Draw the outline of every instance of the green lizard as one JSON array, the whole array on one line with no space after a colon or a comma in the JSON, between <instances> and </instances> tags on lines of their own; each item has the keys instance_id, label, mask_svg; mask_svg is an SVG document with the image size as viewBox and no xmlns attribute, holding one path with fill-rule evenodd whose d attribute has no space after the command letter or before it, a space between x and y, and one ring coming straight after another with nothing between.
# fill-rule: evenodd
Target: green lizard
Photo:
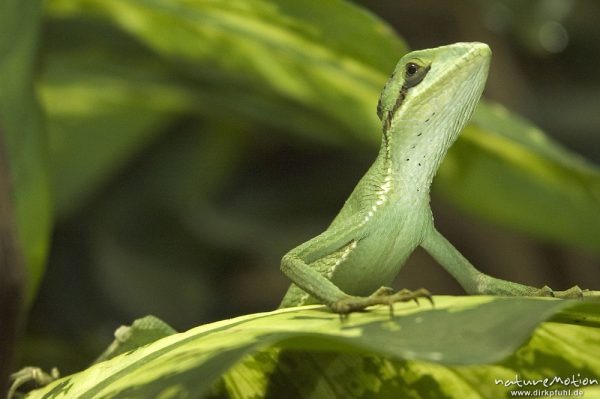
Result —
<instances>
[{"instance_id":1,"label":"green lizard","mask_svg":"<svg viewBox=\"0 0 600 399\"><path fill-rule=\"evenodd\" d=\"M430 295L426 290L396 292L383 286L389 284L399 271L403 263L416 247L421 246L449 272L469 294L533 296L553 296L561 298L581 297L584 293L576 286L564 291L554 291L546 286L540 289L491 277L479 271L434 227L429 194L431 182L447 151L469 119L484 89L491 57L490 47L482 43L457 43L451 45L411 52L400 60L380 96L377 112L383 127L383 137L380 151L374 163L358 184L335 219L324 232L290 251L282 258L281 269L293 282L280 306L287 307L313 303L325 303L336 313L345 314L378 304L391 305L395 302L413 300Z\"/></svg>"}]
</instances>

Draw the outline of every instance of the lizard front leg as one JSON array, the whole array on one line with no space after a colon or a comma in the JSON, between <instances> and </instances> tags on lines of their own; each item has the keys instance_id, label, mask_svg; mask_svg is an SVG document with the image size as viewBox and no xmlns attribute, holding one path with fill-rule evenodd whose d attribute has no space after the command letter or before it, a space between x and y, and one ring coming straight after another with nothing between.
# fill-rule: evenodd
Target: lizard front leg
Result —
<instances>
[{"instance_id":1,"label":"lizard front leg","mask_svg":"<svg viewBox=\"0 0 600 399\"><path fill-rule=\"evenodd\" d=\"M343 260L346 255L344 249L350 251L357 246L361 245L360 240L366 236L363 222L364 218L360 213L348 220L327 230L323 233L294 249L284 256L281 263L281 270L297 286L320 302L329 306L332 311L341 314L346 314L362 310L372 305L388 305L392 313L392 306L394 302L416 301L420 298L427 298L431 301L431 295L424 289L413 292L405 290L394 293L392 289L385 287L381 287L368 297L350 295L343 291L324 275L311 266L311 263L332 255L339 254L341 266L338 267L344 267ZM302 301L292 298L294 300L284 300L283 306L287 307L301 305Z\"/></svg>"},{"instance_id":2,"label":"lizard front leg","mask_svg":"<svg viewBox=\"0 0 600 399\"><path fill-rule=\"evenodd\" d=\"M310 294L320 302L329 306L343 299L351 297L334 284L324 276L309 266L294 250L282 257L281 266L281 271L295 284L303 290ZM295 304L289 304L290 306L302 304L300 302Z\"/></svg>"},{"instance_id":3,"label":"lizard front leg","mask_svg":"<svg viewBox=\"0 0 600 399\"><path fill-rule=\"evenodd\" d=\"M281 268L282 272L287 276L299 287L310 294L322 303L326 304L333 312L343 315L363 310L368 307L376 305L385 305L390 307L390 315L393 316L393 303L400 302L414 301L418 303L418 298L426 298L433 304L430 293L424 289L414 291L404 290L394 292L390 287L381 287L368 297L356 296L350 295L344 292L332 282L324 276L312 268L296 254L292 251L282 259Z\"/></svg>"},{"instance_id":4,"label":"lizard front leg","mask_svg":"<svg viewBox=\"0 0 600 399\"><path fill-rule=\"evenodd\" d=\"M515 296L539 296L563 298L580 298L587 295L592 292L587 290L583 290L576 286L564 291L555 291L547 286L540 288L533 287L492 277L481 272L474 267L445 237L433 227L430 232L425 238L421 245L437 262L452 275L468 294Z\"/></svg>"}]
</instances>

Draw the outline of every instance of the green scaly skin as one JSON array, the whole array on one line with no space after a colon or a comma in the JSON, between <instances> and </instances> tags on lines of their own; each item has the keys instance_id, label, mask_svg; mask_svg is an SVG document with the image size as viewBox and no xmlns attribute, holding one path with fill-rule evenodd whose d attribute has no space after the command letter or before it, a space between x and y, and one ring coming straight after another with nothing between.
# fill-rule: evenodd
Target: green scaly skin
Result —
<instances>
[{"instance_id":1,"label":"green scaly skin","mask_svg":"<svg viewBox=\"0 0 600 399\"><path fill-rule=\"evenodd\" d=\"M494 278L480 272L449 242L435 228L429 203L431 182L447 151L471 116L485 86L491 57L490 47L482 43L457 43L451 45L409 53L400 60L381 94L377 112L382 122L383 134L381 149L374 163L358 184L335 219L323 233L293 249L282 258L281 269L293 282L279 307L288 307L314 303L326 303L335 313L345 314L379 304L391 305L396 302L431 296L426 290L411 292L403 290L396 293L382 286L390 284L407 258L420 245L447 270L469 294L482 294L520 296L552 296L562 298L583 297L583 291L577 287L564 291L554 291L547 287L540 289Z\"/></svg>"}]
</instances>

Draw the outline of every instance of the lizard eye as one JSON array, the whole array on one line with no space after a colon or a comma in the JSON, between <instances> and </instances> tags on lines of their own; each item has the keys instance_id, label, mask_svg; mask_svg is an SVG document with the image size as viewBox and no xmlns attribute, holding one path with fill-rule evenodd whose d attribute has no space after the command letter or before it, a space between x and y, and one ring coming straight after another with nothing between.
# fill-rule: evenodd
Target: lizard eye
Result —
<instances>
[{"instance_id":1,"label":"lizard eye","mask_svg":"<svg viewBox=\"0 0 600 399\"><path fill-rule=\"evenodd\" d=\"M405 86L408 88L414 87L422 81L430 69L430 65L426 66L425 67L413 62L408 62L405 67Z\"/></svg>"},{"instance_id":2,"label":"lizard eye","mask_svg":"<svg viewBox=\"0 0 600 399\"><path fill-rule=\"evenodd\" d=\"M406 72L407 76L411 76L415 74L418 71L419 67L417 64L413 63L408 63L406 67Z\"/></svg>"}]
</instances>

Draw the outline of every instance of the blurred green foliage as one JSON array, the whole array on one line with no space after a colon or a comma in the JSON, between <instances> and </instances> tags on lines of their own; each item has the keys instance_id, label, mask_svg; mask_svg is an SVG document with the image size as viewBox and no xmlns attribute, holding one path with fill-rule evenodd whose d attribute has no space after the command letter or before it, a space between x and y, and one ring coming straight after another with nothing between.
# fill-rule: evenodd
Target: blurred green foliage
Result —
<instances>
[{"instance_id":1,"label":"blurred green foliage","mask_svg":"<svg viewBox=\"0 0 600 399\"><path fill-rule=\"evenodd\" d=\"M548 74L548 81L578 81L578 75L563 73L576 67L587 72L591 50L586 45L589 32L578 33L564 51L576 51L561 68L552 65L547 47L559 51L561 30L547 21L589 27L580 20L599 8L591 2L575 2L564 12L542 0L528 3L508 1L460 2L426 1L418 5L390 1L353 3L337 0L222 0L49 0L46 5L37 76L32 80L33 35L23 35L28 53L18 61L31 66L0 64L11 73L0 75L2 108L21 125L15 132L43 131L29 90L16 89L16 82L36 83L47 120L49 168L45 165L43 136L12 135L14 163L35 172L16 176L15 196L20 204L20 219L33 283L40 274L50 229L47 173L51 178L57 224L46 279L33 310L24 349L26 362L72 370L93 358L116 326L142 314L154 313L180 329L225 316L273 307L288 283L278 272L279 259L287 250L324 229L378 150L380 125L375 112L378 94L395 63L409 48L393 29L406 36L412 46L431 46L461 40L478 40L490 43L495 54L489 88L502 98L502 88L509 88L507 105L513 107L528 96L525 73L531 67L534 77ZM597 257L600 252L600 173L597 167L554 142L532 124L492 102L483 103L445 161L435 183L434 194L472 216L552 243L585 250L593 260L582 286L599 284ZM577 118L560 102L548 114L549 121L566 119L591 123L596 115L584 100ZM503 260L512 248L498 248L484 236L472 244ZM578 145L596 160L600 160L597 137ZM524 271L503 263L506 278L516 280ZM10 87L22 103L5 102L4 87ZM33 14L5 22L25 26L36 18ZM61 348L68 339L80 343L78 353ZM452 35L442 27L460 25L461 33ZM513 56L530 62L505 66ZM545 285L551 264L539 275ZM561 97L578 98L573 90ZM498 78L494 70L508 72Z\"/></svg>"},{"instance_id":2,"label":"blurred green foliage","mask_svg":"<svg viewBox=\"0 0 600 399\"><path fill-rule=\"evenodd\" d=\"M51 214L50 189L46 134L39 107L34 94L34 76L38 45L38 39L42 9L39 1L33 1L22 4L17 0L6 0L0 9L0 90L0 126L7 149L7 156L11 175L16 221L20 242L25 260L28 266L28 300L32 300L42 276L48 251L51 225Z\"/></svg>"},{"instance_id":3,"label":"blurred green foliage","mask_svg":"<svg viewBox=\"0 0 600 399\"><path fill-rule=\"evenodd\" d=\"M66 63L73 59L72 51L55 60L55 81L50 80L46 103L59 104L57 96L72 98L73 104L61 102L56 110L64 116L56 133L55 148L63 151L56 158L62 163L54 175L63 195L84 190L73 186L78 183L92 190L95 178L105 175L128 153L133 153L143 141L136 139L152 129L136 129L128 124L143 118L143 110L127 109L128 104L139 108L145 95L151 121L164 111L199 112L201 116L218 115L222 118L246 116L250 121L274 125L285 131L296 131L309 138L330 138L340 145L364 142L378 143L379 122L372 111L381 87L394 64L407 49L386 25L355 8L336 2L314 5L299 1L232 1L228 2L114 1L51 1L51 13L62 18L100 18L121 27L153 50L204 93L208 85L211 95L193 105L185 97L183 82L173 82L170 92L151 91L164 89L151 73L145 73L143 64L134 57L129 74L122 63L108 63L99 79L103 87L98 97L88 74L96 70L85 69L83 82L67 81L68 87L61 87L60 73L75 76ZM441 173L439 178L447 196L483 217L547 238L582 246L600 252L600 174L596 168L575 157L551 142L524 121L513 121L505 111L496 107L479 107L475 117L478 132L464 153L458 145L451 154L455 169L467 170L461 173ZM72 140L67 128L80 130L81 126L69 122L65 118L92 117L88 111L107 113L94 126L105 133L104 122L124 129L119 135L124 145L94 146L93 142ZM119 110L137 119L121 118L123 125L113 123L120 113L111 112L110 103L120 101ZM73 176L68 171L81 171L69 154L83 161L85 170L98 175ZM301 108L315 115L313 123L293 116ZM135 87L113 87L117 82L135 84L142 75L150 79ZM566 208L570 209L564 218L547 219L547 215ZM494 156L476 157L490 148L494 149ZM82 49L87 54L91 43L87 39ZM489 158L498 159L498 165L490 164ZM323 117L329 126L318 126ZM62 34L77 37L77 31ZM480 173L481 177L472 179L473 173ZM74 204L68 197L63 203ZM76 61L84 56L75 53Z\"/></svg>"}]
</instances>

